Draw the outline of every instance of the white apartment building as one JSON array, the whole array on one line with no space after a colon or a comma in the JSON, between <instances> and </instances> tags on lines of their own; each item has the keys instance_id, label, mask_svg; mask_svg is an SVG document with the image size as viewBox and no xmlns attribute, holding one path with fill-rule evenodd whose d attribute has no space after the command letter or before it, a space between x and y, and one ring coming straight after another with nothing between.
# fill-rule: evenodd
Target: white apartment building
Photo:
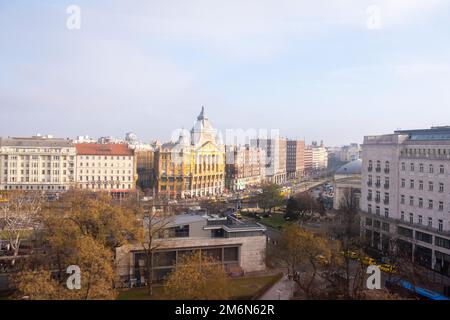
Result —
<instances>
[{"instance_id":1,"label":"white apartment building","mask_svg":"<svg viewBox=\"0 0 450 320\"><path fill-rule=\"evenodd\" d=\"M35 137L21 138L16 137L8 138L0 138L0 190L40 190L54 192L66 190L74 184L75 180L76 149L70 140L55 138L48 136L33 136Z\"/></svg>"},{"instance_id":2,"label":"white apartment building","mask_svg":"<svg viewBox=\"0 0 450 320\"><path fill-rule=\"evenodd\" d=\"M87 143L75 144L77 155L77 162L76 179L78 187L84 189L109 191L114 194L126 193L135 189L136 173L136 165L133 150L129 148L127 144L109 144Z\"/></svg>"},{"instance_id":3,"label":"white apartment building","mask_svg":"<svg viewBox=\"0 0 450 320\"><path fill-rule=\"evenodd\" d=\"M315 142L314 141L310 148L311 149L312 159L312 169L315 170L322 170L327 168L328 166L328 152L324 146L322 141L320 145L319 145Z\"/></svg>"},{"instance_id":4,"label":"white apartment building","mask_svg":"<svg viewBox=\"0 0 450 320\"><path fill-rule=\"evenodd\" d=\"M393 134L377 136L365 136L362 148L362 191L361 208L362 212L361 229L363 234L375 248L384 251L394 242L389 241L395 239L399 250L408 253L416 262L450 276L450 127L435 127L427 130L413 130L397 131Z\"/></svg>"}]
</instances>

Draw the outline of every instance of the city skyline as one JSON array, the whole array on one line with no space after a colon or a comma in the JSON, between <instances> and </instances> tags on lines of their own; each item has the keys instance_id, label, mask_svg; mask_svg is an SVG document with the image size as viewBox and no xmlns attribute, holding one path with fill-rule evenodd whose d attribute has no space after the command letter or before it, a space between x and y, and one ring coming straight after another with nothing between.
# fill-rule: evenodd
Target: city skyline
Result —
<instances>
[{"instance_id":1,"label":"city skyline","mask_svg":"<svg viewBox=\"0 0 450 320\"><path fill-rule=\"evenodd\" d=\"M434 125L449 125L450 117L445 111L450 77L449 32L448 23L449 4L444 1L372 1L352 1L323 5L303 1L263 2L248 2L244 5L237 2L215 3L196 1L189 4L133 1L132 5L113 2L109 5L79 1L75 3L47 1L29 4L0 2L0 69L0 109L5 118L20 121L5 121L0 129L0 136L29 136L38 133L62 137L74 137L78 135L123 137L126 132L133 131L144 141L158 140L167 141L176 128L189 128L200 107L204 104L216 129L279 129L282 137L304 139L308 142L324 140L326 145L333 146L362 142L363 136L388 132L403 128L428 128ZM81 30L67 30L67 7L73 3L81 8ZM380 25L373 28L367 25L371 4L380 10Z\"/></svg>"}]
</instances>

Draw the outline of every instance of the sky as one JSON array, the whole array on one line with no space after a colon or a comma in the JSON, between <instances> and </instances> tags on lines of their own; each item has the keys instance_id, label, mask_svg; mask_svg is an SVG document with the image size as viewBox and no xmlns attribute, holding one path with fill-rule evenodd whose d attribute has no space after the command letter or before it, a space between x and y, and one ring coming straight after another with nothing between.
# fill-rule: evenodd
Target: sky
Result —
<instances>
[{"instance_id":1,"label":"sky","mask_svg":"<svg viewBox=\"0 0 450 320\"><path fill-rule=\"evenodd\" d=\"M203 105L213 126L219 129L278 129L281 136L303 139L307 142L323 140L326 145L333 146L362 141L364 135L392 133L396 129L426 128L436 125L450 125L450 1L446 0L181 0L66 0L14 1L0 0L0 136L27 136L39 133L62 137L75 137L79 135L123 137L126 132L134 132L144 141L169 140L177 128L191 128ZM76 16L66 10L73 4L80 9L80 28L71 29L66 26Z\"/></svg>"}]
</instances>

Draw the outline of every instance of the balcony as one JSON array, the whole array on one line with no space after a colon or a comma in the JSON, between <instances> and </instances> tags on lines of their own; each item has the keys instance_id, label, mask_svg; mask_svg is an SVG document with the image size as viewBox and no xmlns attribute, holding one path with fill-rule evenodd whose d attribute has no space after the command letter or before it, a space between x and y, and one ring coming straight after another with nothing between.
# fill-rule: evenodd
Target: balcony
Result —
<instances>
[{"instance_id":1,"label":"balcony","mask_svg":"<svg viewBox=\"0 0 450 320\"><path fill-rule=\"evenodd\" d=\"M381 172L381 167L378 167L374 170L377 172Z\"/></svg>"},{"instance_id":2,"label":"balcony","mask_svg":"<svg viewBox=\"0 0 450 320\"><path fill-rule=\"evenodd\" d=\"M373 170L373 167L370 167L370 166L366 169L370 172L374 171Z\"/></svg>"},{"instance_id":3,"label":"balcony","mask_svg":"<svg viewBox=\"0 0 450 320\"><path fill-rule=\"evenodd\" d=\"M368 201L372 201L372 196L368 195L367 198Z\"/></svg>"},{"instance_id":4,"label":"balcony","mask_svg":"<svg viewBox=\"0 0 450 320\"><path fill-rule=\"evenodd\" d=\"M384 187L384 189L389 189L390 185L388 183L386 184L385 182Z\"/></svg>"},{"instance_id":5,"label":"balcony","mask_svg":"<svg viewBox=\"0 0 450 320\"><path fill-rule=\"evenodd\" d=\"M381 199L379 198L375 198L375 202L378 203L382 202L381 201Z\"/></svg>"},{"instance_id":6,"label":"balcony","mask_svg":"<svg viewBox=\"0 0 450 320\"><path fill-rule=\"evenodd\" d=\"M385 174L389 174L390 173L390 169L389 168L385 168L384 170Z\"/></svg>"},{"instance_id":7,"label":"balcony","mask_svg":"<svg viewBox=\"0 0 450 320\"><path fill-rule=\"evenodd\" d=\"M373 184L372 181L368 181L367 184L369 187L372 187Z\"/></svg>"},{"instance_id":8,"label":"balcony","mask_svg":"<svg viewBox=\"0 0 450 320\"><path fill-rule=\"evenodd\" d=\"M381 184L380 182L376 182L375 185L377 188L380 188Z\"/></svg>"},{"instance_id":9,"label":"balcony","mask_svg":"<svg viewBox=\"0 0 450 320\"><path fill-rule=\"evenodd\" d=\"M389 199L384 199L383 203L386 205L389 205L390 202Z\"/></svg>"}]
</instances>

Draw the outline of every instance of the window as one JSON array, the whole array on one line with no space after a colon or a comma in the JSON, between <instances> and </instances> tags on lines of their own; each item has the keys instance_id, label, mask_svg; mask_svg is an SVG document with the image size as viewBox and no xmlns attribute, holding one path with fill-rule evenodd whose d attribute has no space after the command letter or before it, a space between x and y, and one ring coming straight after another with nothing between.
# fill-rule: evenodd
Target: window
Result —
<instances>
[{"instance_id":1,"label":"window","mask_svg":"<svg viewBox=\"0 0 450 320\"><path fill-rule=\"evenodd\" d=\"M412 223L414 222L414 218L413 220L414 216L413 213L410 213L409 216L409 222Z\"/></svg>"},{"instance_id":2,"label":"window","mask_svg":"<svg viewBox=\"0 0 450 320\"><path fill-rule=\"evenodd\" d=\"M376 206L376 214L379 215L380 215L380 206Z\"/></svg>"},{"instance_id":3,"label":"window","mask_svg":"<svg viewBox=\"0 0 450 320\"><path fill-rule=\"evenodd\" d=\"M444 183L439 183L439 192L442 193L444 192Z\"/></svg>"},{"instance_id":4,"label":"window","mask_svg":"<svg viewBox=\"0 0 450 320\"><path fill-rule=\"evenodd\" d=\"M442 232L443 230L443 220L439 219L441 220L438 220L438 230Z\"/></svg>"},{"instance_id":5,"label":"window","mask_svg":"<svg viewBox=\"0 0 450 320\"><path fill-rule=\"evenodd\" d=\"M433 200L429 200L428 207L429 209L433 209Z\"/></svg>"},{"instance_id":6,"label":"window","mask_svg":"<svg viewBox=\"0 0 450 320\"><path fill-rule=\"evenodd\" d=\"M404 221L405 219L405 215L404 211L401 211L401 220Z\"/></svg>"},{"instance_id":7,"label":"window","mask_svg":"<svg viewBox=\"0 0 450 320\"><path fill-rule=\"evenodd\" d=\"M405 164L403 161L401 164L401 170L404 171L405 171Z\"/></svg>"},{"instance_id":8,"label":"window","mask_svg":"<svg viewBox=\"0 0 450 320\"><path fill-rule=\"evenodd\" d=\"M433 173L434 172L434 168L432 164L430 164L429 167L429 173Z\"/></svg>"},{"instance_id":9,"label":"window","mask_svg":"<svg viewBox=\"0 0 450 320\"><path fill-rule=\"evenodd\" d=\"M413 237L413 230L399 226L398 225L397 230L398 234L406 237L411 238Z\"/></svg>"},{"instance_id":10,"label":"window","mask_svg":"<svg viewBox=\"0 0 450 320\"><path fill-rule=\"evenodd\" d=\"M389 208L385 208L385 217L389 217Z\"/></svg>"},{"instance_id":11,"label":"window","mask_svg":"<svg viewBox=\"0 0 450 320\"><path fill-rule=\"evenodd\" d=\"M368 213L372 213L372 205L370 204L368 204Z\"/></svg>"},{"instance_id":12,"label":"window","mask_svg":"<svg viewBox=\"0 0 450 320\"><path fill-rule=\"evenodd\" d=\"M435 239L435 245L441 247L445 248L450 249L450 240L448 239L443 238L436 236Z\"/></svg>"},{"instance_id":13,"label":"window","mask_svg":"<svg viewBox=\"0 0 450 320\"><path fill-rule=\"evenodd\" d=\"M410 163L410 171L413 172L414 170L414 163Z\"/></svg>"},{"instance_id":14,"label":"window","mask_svg":"<svg viewBox=\"0 0 450 320\"><path fill-rule=\"evenodd\" d=\"M410 182L410 189L414 189L414 180L411 179Z\"/></svg>"},{"instance_id":15,"label":"window","mask_svg":"<svg viewBox=\"0 0 450 320\"><path fill-rule=\"evenodd\" d=\"M424 166L421 162L419 165L419 172L423 173L424 171Z\"/></svg>"},{"instance_id":16,"label":"window","mask_svg":"<svg viewBox=\"0 0 450 320\"><path fill-rule=\"evenodd\" d=\"M401 179L401 187L404 188L405 188L406 183L405 180L406 179Z\"/></svg>"},{"instance_id":17,"label":"window","mask_svg":"<svg viewBox=\"0 0 450 320\"><path fill-rule=\"evenodd\" d=\"M428 226L431 227L432 227L433 223L432 225L432 219L430 216L428 219Z\"/></svg>"},{"instance_id":18,"label":"window","mask_svg":"<svg viewBox=\"0 0 450 320\"><path fill-rule=\"evenodd\" d=\"M440 165L439 170L440 174L444 174L445 173L444 166L442 165Z\"/></svg>"},{"instance_id":19,"label":"window","mask_svg":"<svg viewBox=\"0 0 450 320\"><path fill-rule=\"evenodd\" d=\"M419 224L423 224L423 220L422 215L419 215L418 218L418 222Z\"/></svg>"},{"instance_id":20,"label":"window","mask_svg":"<svg viewBox=\"0 0 450 320\"><path fill-rule=\"evenodd\" d=\"M419 198L418 203L419 208L423 208L423 198Z\"/></svg>"},{"instance_id":21,"label":"window","mask_svg":"<svg viewBox=\"0 0 450 320\"><path fill-rule=\"evenodd\" d=\"M411 196L409 198L409 204L410 206L414 206L414 198L415 197Z\"/></svg>"},{"instance_id":22,"label":"window","mask_svg":"<svg viewBox=\"0 0 450 320\"><path fill-rule=\"evenodd\" d=\"M428 243L432 243L432 235L418 231L416 231L415 234L417 240L422 241Z\"/></svg>"},{"instance_id":23,"label":"window","mask_svg":"<svg viewBox=\"0 0 450 320\"><path fill-rule=\"evenodd\" d=\"M372 219L368 218L366 218L366 226L372 226Z\"/></svg>"},{"instance_id":24,"label":"window","mask_svg":"<svg viewBox=\"0 0 450 320\"><path fill-rule=\"evenodd\" d=\"M444 209L444 205L442 201L440 201L439 204L439 211L443 211Z\"/></svg>"},{"instance_id":25,"label":"window","mask_svg":"<svg viewBox=\"0 0 450 320\"><path fill-rule=\"evenodd\" d=\"M429 191L433 191L434 190L434 186L433 182L430 181L429 184Z\"/></svg>"},{"instance_id":26,"label":"window","mask_svg":"<svg viewBox=\"0 0 450 320\"><path fill-rule=\"evenodd\" d=\"M419 182L419 190L423 190L424 186L423 182L421 179Z\"/></svg>"},{"instance_id":27,"label":"window","mask_svg":"<svg viewBox=\"0 0 450 320\"><path fill-rule=\"evenodd\" d=\"M224 248L224 260L225 262L230 261L238 261L239 259L239 255L238 253L239 251L238 247L230 247L228 248Z\"/></svg>"},{"instance_id":28,"label":"window","mask_svg":"<svg viewBox=\"0 0 450 320\"><path fill-rule=\"evenodd\" d=\"M405 195L401 195L401 204L405 204Z\"/></svg>"}]
</instances>

